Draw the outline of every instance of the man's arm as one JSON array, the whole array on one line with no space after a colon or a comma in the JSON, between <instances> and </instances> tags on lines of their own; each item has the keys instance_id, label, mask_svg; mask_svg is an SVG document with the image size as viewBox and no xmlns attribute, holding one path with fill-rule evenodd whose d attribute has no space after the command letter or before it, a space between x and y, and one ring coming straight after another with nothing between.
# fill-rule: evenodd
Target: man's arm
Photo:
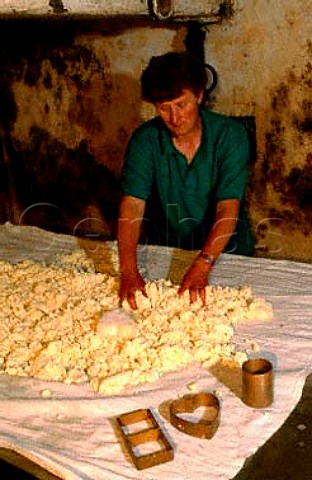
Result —
<instances>
[{"instance_id":1,"label":"man's arm","mask_svg":"<svg viewBox=\"0 0 312 480\"><path fill-rule=\"evenodd\" d=\"M209 233L201 253L194 261L186 273L179 290L179 294L182 294L185 290L189 289L191 302L197 301L198 294L205 305L205 286L208 285L208 276L212 268L214 263L218 257L223 251L232 235L235 229L238 217L240 205L240 201L236 199L228 199L217 202L215 220L212 228ZM206 257L212 263L207 263Z\"/></svg>"},{"instance_id":2,"label":"man's arm","mask_svg":"<svg viewBox=\"0 0 312 480\"><path fill-rule=\"evenodd\" d=\"M145 209L145 201L131 196L123 196L120 204L119 213L117 238L118 242L119 264L120 272L121 276L119 293L120 301L127 300L131 308L136 309L135 293L137 290L142 291L145 295L145 283L138 270L137 263L137 249L143 217Z\"/></svg>"},{"instance_id":3,"label":"man's arm","mask_svg":"<svg viewBox=\"0 0 312 480\"><path fill-rule=\"evenodd\" d=\"M203 253L212 255L214 262L223 251L233 234L237 223L240 205L240 201L236 199L226 199L218 202L216 208L216 214L213 226L202 249Z\"/></svg>"}]
</instances>

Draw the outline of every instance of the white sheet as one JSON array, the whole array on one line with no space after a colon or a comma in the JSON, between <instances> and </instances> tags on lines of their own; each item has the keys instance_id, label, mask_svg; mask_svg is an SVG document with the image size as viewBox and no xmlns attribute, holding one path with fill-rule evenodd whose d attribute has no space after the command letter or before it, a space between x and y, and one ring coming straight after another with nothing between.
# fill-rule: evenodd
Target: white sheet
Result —
<instances>
[{"instance_id":1,"label":"white sheet","mask_svg":"<svg viewBox=\"0 0 312 480\"><path fill-rule=\"evenodd\" d=\"M251 356L264 356L273 362L275 368L274 405L261 411L246 407L239 398L236 384L231 378L216 376L196 365L165 376L157 382L132 389L115 397L103 397L91 391L90 387L38 381L34 379L0 376L0 446L9 446L26 455L65 479L98 480L132 479L137 480L202 480L203 476L212 480L229 480L238 472L247 457L257 450L282 424L300 398L305 379L312 367L312 265L294 262L242 257L224 254L216 265L212 278L213 283L232 286L251 285L255 294L264 296L274 304L274 321L237 326L235 336L238 346L247 348L257 342L260 352L249 352ZM174 447L174 461L138 472L126 456L115 433L111 419L116 415L139 408L152 408ZM166 401L188 392L187 385L194 381L200 391L216 391L221 402L221 421L218 431L211 440L195 439L174 429L164 416ZM22 258L51 259L55 253L70 251L78 246L77 240L72 237L57 235L29 227L17 227L7 224L0 228L0 256L13 262ZM140 265L143 273L151 279L169 275L177 279L193 254L160 247L147 247L140 252ZM51 398L42 399L40 393L46 387L52 391ZM107 243L107 248L115 248L114 243Z\"/></svg>"}]
</instances>

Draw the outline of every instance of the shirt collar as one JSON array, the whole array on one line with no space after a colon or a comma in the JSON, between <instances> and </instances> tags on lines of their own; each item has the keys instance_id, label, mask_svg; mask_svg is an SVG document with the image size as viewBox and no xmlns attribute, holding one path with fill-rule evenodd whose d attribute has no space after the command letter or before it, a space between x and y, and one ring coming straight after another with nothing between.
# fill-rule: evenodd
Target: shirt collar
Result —
<instances>
[{"instance_id":1,"label":"shirt collar","mask_svg":"<svg viewBox=\"0 0 312 480\"><path fill-rule=\"evenodd\" d=\"M176 150L173 143L172 138L169 131L168 130L165 125L159 117L160 131L160 142L162 151L164 155L171 155L175 154Z\"/></svg>"}]
</instances>

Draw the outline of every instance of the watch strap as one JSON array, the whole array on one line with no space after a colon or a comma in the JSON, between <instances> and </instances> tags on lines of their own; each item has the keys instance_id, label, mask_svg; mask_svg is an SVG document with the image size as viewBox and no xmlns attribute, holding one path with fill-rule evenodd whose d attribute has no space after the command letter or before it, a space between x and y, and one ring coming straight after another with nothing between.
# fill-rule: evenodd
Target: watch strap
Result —
<instances>
[{"instance_id":1,"label":"watch strap","mask_svg":"<svg viewBox=\"0 0 312 480\"><path fill-rule=\"evenodd\" d=\"M211 266L214 266L216 260L215 259L212 254L206 253L202 251L199 255L199 258L202 258L205 262L207 264Z\"/></svg>"}]
</instances>

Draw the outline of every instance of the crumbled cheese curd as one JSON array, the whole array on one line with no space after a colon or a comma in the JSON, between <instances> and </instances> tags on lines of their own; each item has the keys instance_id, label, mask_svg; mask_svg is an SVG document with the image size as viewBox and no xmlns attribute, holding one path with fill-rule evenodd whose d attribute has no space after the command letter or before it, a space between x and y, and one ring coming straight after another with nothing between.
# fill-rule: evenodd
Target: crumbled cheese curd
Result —
<instances>
[{"instance_id":1,"label":"crumbled cheese curd","mask_svg":"<svg viewBox=\"0 0 312 480\"><path fill-rule=\"evenodd\" d=\"M138 310L130 312L130 306L124 301L123 309L131 314L134 325L130 332L120 334L110 326L110 336L104 328L97 328L108 313L118 308L118 277L96 272L92 263L82 249L69 254L56 256L54 264L27 260L15 265L0 261L0 374L34 377L43 380L71 383L88 383L93 390L105 395L117 394L128 387L157 380L165 372L176 370L192 362L199 362L206 368L218 362L234 361L241 364L247 359L246 353L237 351L232 340L235 324L240 321L251 321L259 318L272 319L272 306L262 298L253 298L250 287L236 288L213 286L206 287L206 306L199 301L190 305L187 291L182 297L177 294L179 287L164 279L148 282L146 286L148 298L138 291L136 295Z\"/></svg>"}]
</instances>

